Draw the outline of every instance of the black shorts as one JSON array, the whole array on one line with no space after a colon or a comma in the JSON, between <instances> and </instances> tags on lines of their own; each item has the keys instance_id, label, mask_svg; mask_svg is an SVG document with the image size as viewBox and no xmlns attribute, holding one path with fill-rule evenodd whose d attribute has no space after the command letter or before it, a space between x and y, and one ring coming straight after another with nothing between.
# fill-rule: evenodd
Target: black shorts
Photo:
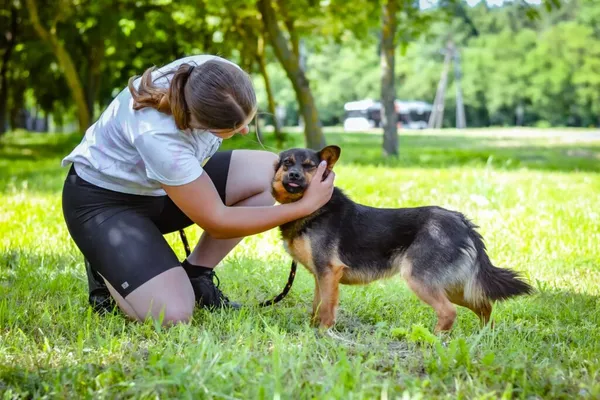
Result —
<instances>
[{"instance_id":1,"label":"black shorts","mask_svg":"<svg viewBox=\"0 0 600 400\"><path fill-rule=\"evenodd\" d=\"M80 178L71 166L63 187L62 200L63 213L69 233L82 254L90 263L91 267L101 275L124 297L143 284L158 275L182 264L163 236L194 224L173 202L168 196L147 196L127 194L101 188ZM204 170L212 180L224 204L226 187L232 151L216 152L205 165Z\"/></svg>"}]
</instances>

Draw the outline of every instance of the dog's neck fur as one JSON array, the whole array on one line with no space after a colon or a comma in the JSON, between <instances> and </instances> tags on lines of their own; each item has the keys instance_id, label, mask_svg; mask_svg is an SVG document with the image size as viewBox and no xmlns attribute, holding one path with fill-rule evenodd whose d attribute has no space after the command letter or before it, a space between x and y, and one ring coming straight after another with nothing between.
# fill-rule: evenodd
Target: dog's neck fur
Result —
<instances>
[{"instance_id":1,"label":"dog's neck fur","mask_svg":"<svg viewBox=\"0 0 600 400\"><path fill-rule=\"evenodd\" d=\"M283 239L289 240L302 234L303 230L314 220L326 214L335 210L340 210L344 205L352 202L342 191L341 189L335 187L331 198L328 203L327 203L318 210L307 216L287 223L280 226L280 229Z\"/></svg>"}]
</instances>

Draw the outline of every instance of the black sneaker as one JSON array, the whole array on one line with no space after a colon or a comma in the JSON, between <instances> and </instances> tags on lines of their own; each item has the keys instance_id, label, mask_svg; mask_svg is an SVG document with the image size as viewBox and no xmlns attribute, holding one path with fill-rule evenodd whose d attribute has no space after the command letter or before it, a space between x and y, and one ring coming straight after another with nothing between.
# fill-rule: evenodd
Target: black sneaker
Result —
<instances>
[{"instance_id":1,"label":"black sneaker","mask_svg":"<svg viewBox=\"0 0 600 400\"><path fill-rule=\"evenodd\" d=\"M103 315L109 313L114 313L118 310L117 306L101 276L91 268L91 266L87 259L85 259L86 272L88 280L88 288L89 294L88 301L94 312Z\"/></svg>"},{"instance_id":2,"label":"black sneaker","mask_svg":"<svg viewBox=\"0 0 600 400\"><path fill-rule=\"evenodd\" d=\"M238 309L242 306L238 303L230 301L228 297L223 294L219 288L220 282L213 269L208 271L202 271L197 277L189 277L194 291L197 304L210 310L215 310L221 308L227 308ZM216 286L214 282L215 277L217 281Z\"/></svg>"}]
</instances>

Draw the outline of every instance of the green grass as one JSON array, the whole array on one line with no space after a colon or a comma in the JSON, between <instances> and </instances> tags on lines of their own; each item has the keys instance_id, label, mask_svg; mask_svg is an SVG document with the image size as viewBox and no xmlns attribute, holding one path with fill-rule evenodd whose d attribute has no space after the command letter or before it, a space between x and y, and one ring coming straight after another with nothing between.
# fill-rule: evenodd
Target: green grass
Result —
<instances>
[{"instance_id":1,"label":"green grass","mask_svg":"<svg viewBox=\"0 0 600 400\"><path fill-rule=\"evenodd\" d=\"M82 259L69 237L62 218L60 194L65 172L58 162L80 139L70 135L10 134L0 142L0 392L4 398L344 398L508 398L535 399L600 398L600 141L597 133L583 132L529 131L513 134L509 131L458 132L401 134L399 160L380 158L380 135L327 133L328 142L340 144L343 150L335 182L357 201L376 206L409 206L435 204L463 211L480 226L494 263L522 271L537 289L536 294L499 304L494 309L495 329L480 329L475 314L460 308L454 331L438 337L431 334L435 315L410 292L400 278L377 282L365 287L341 287L341 308L335 335L322 336L308 326L314 279L302 268L287 299L271 308L214 313L197 310L192 323L165 330L153 324L131 324L122 315L99 317L87 307L87 287ZM218 269L222 288L232 298L251 305L279 293L287 278L289 261L274 230L244 240ZM259 147L250 137L227 140L224 148ZM176 233L166 236L181 257L185 254ZM300 145L301 137L291 133L285 146ZM200 228L186 229L192 242L199 238ZM268 138L266 148L273 148L274 142Z\"/></svg>"}]
</instances>

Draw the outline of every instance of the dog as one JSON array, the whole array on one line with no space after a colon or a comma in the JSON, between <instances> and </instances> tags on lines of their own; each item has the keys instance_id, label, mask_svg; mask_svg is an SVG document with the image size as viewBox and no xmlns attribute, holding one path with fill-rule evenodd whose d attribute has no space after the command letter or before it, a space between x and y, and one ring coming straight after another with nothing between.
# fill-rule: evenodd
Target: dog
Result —
<instances>
[{"instance_id":1,"label":"dog","mask_svg":"<svg viewBox=\"0 0 600 400\"><path fill-rule=\"evenodd\" d=\"M316 279L311 322L326 330L335 324L339 295L339 284L365 284L400 274L417 297L433 308L437 316L434 333L451 330L457 315L455 304L473 310L484 326L489 323L494 301L532 293L533 288L514 271L494 266L488 257L482 236L476 231L477 227L461 213L436 206L426 206L411 208L376 208L354 202L338 188L334 187L333 195L327 204L309 216L279 226L284 247L294 260L304 266ZM341 147L330 145L318 151L302 148L295 148L280 152L275 165L275 173L272 183L272 195L281 205L300 200L323 159L327 162L326 174L333 169L341 154Z\"/></svg>"}]
</instances>

